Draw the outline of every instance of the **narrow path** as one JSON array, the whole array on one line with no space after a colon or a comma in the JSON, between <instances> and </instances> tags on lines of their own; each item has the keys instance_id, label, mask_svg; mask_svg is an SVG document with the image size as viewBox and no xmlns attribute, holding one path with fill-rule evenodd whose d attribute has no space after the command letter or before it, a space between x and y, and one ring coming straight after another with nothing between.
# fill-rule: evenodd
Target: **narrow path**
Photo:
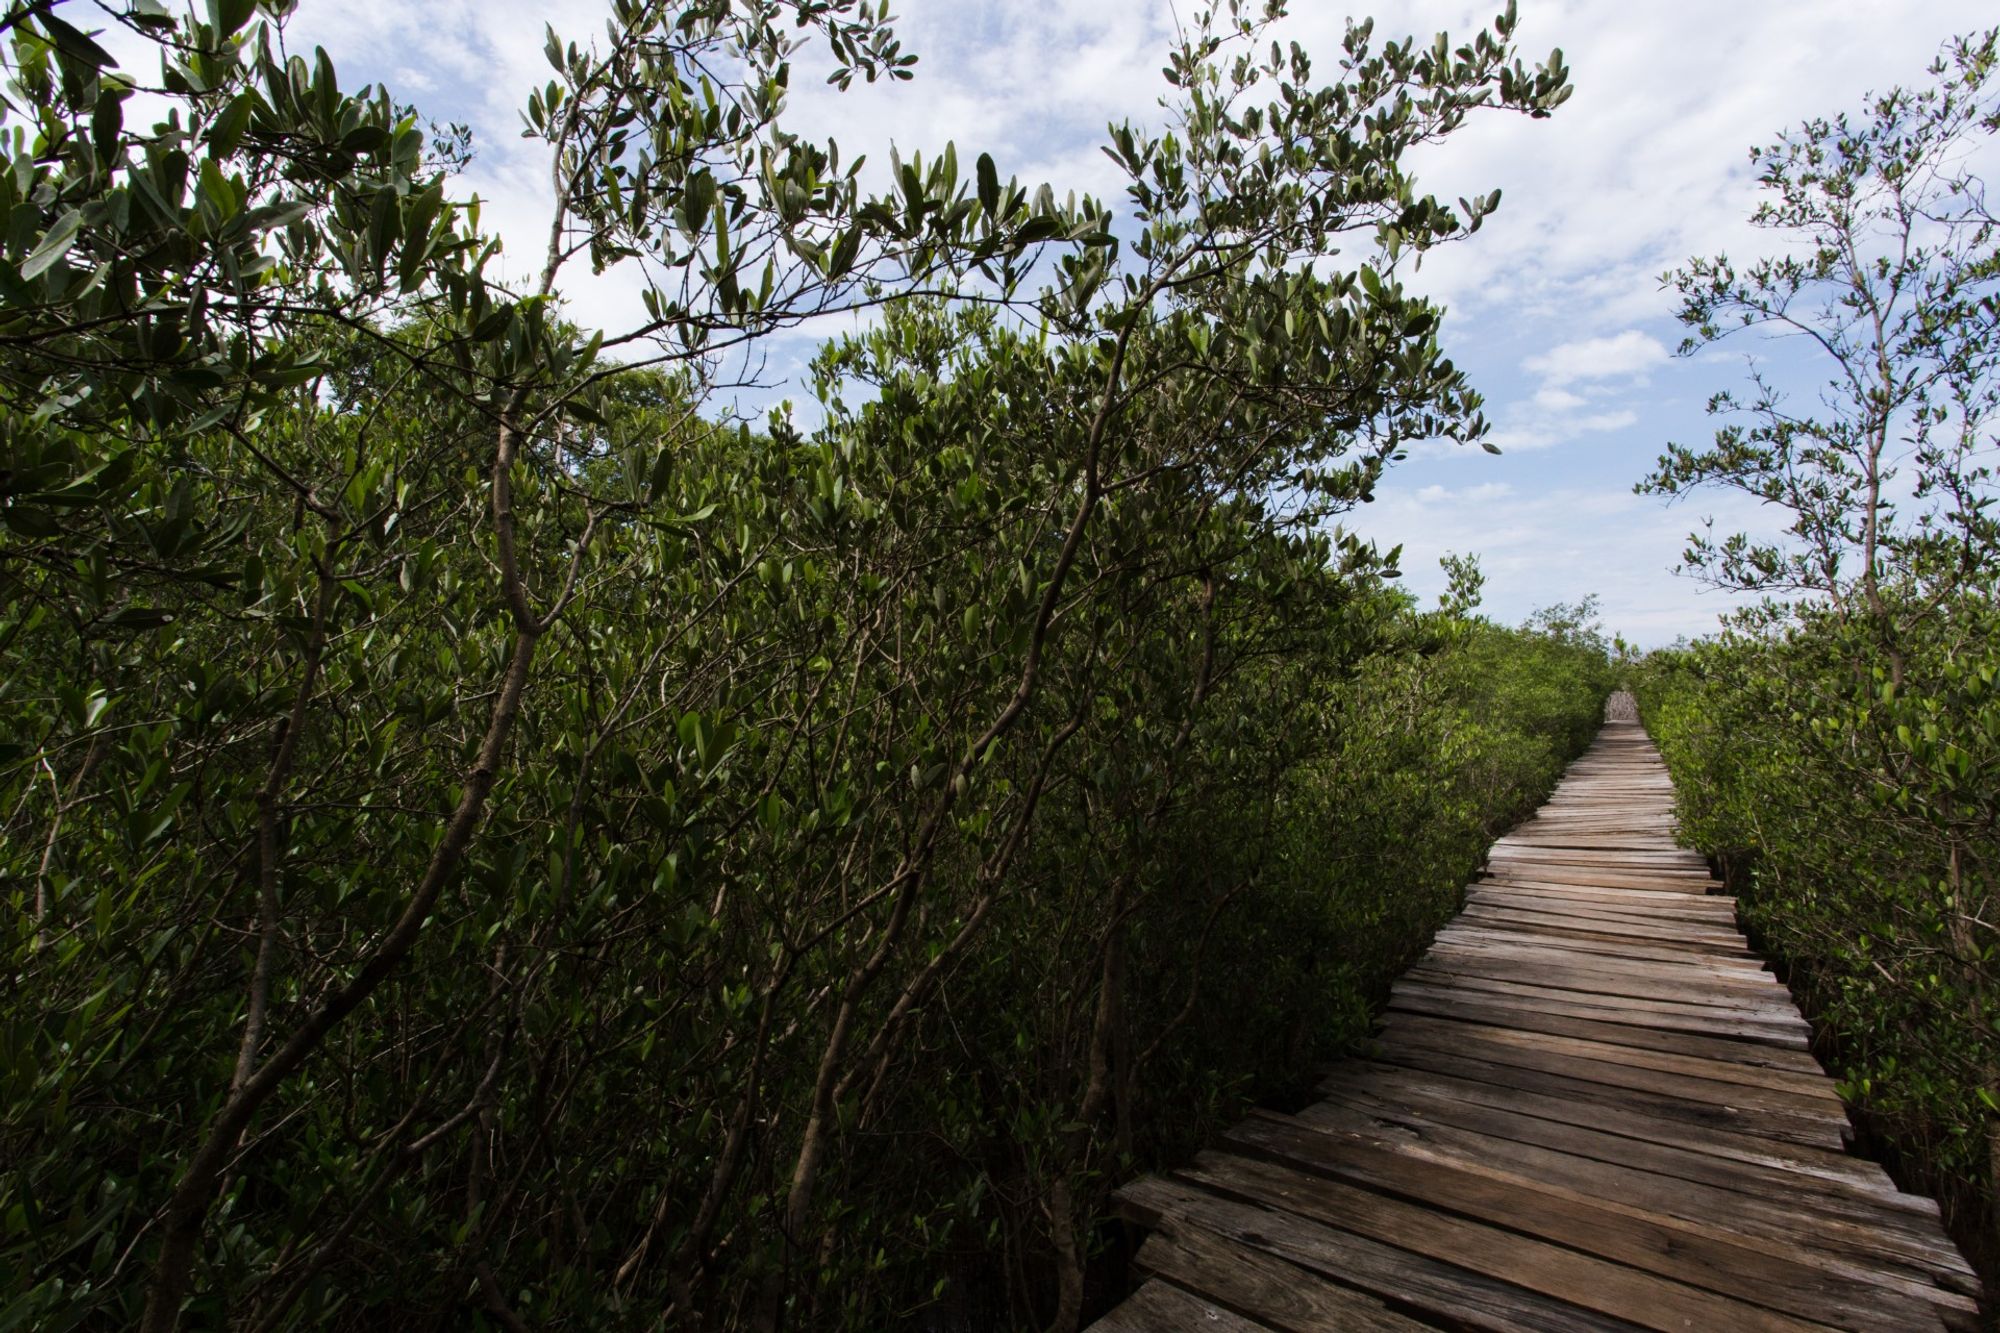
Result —
<instances>
[{"instance_id":1,"label":"narrow path","mask_svg":"<svg viewBox=\"0 0 2000 1333\"><path fill-rule=\"evenodd\" d=\"M1146 1282L1094 1330L1403 1330L1431 1327L1520 1330L1934 1329L1972 1324L1978 1282L1943 1232L1931 1200L1901 1193L1878 1165L1848 1155L1849 1121L1788 993L1750 950L1700 856L1673 845L1672 785L1654 747L1636 721L1611 721L1537 814L1496 844L1464 910L1395 988L1373 1057L1338 1066L1319 1089L1325 1099L1292 1117L1257 1111L1181 1172L1131 1183L1118 1196L1124 1214L1152 1229L1136 1259Z\"/></svg>"}]
</instances>

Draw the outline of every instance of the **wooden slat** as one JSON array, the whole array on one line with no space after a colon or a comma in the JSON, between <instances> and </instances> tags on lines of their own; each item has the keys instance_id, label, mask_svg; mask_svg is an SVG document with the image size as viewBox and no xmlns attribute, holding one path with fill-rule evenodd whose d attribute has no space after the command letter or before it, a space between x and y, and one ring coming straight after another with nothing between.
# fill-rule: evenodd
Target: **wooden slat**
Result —
<instances>
[{"instance_id":1,"label":"wooden slat","mask_svg":"<svg viewBox=\"0 0 2000 1333\"><path fill-rule=\"evenodd\" d=\"M1755 1013L1783 1018L1787 1007L1778 994L1762 988L1726 987L1720 982L1694 986L1669 978L1639 972L1637 964L1621 966L1574 954L1554 958L1547 954L1509 955L1493 951L1474 952L1445 945L1437 946L1419 966L1426 970L1548 987L1590 994Z\"/></svg>"},{"instance_id":2,"label":"wooden slat","mask_svg":"<svg viewBox=\"0 0 2000 1333\"><path fill-rule=\"evenodd\" d=\"M1118 1193L1125 1215L1155 1228L1134 1265L1149 1281L1095 1327L1125 1333L1191 1328L1356 1329L1855 1329L1878 1333L1974 1325L1978 1280L1943 1233L1934 1202L1900 1192L1881 1168L1844 1151L1852 1130L1790 995L1750 949L1704 860L1674 843L1671 780L1637 724L1611 721L1538 812L1495 844L1461 914L1394 987L1371 1058L1343 1063L1321 1084L1322 1101L1291 1116L1257 1112L1172 1178L1144 1177Z\"/></svg>"},{"instance_id":3,"label":"wooden slat","mask_svg":"<svg viewBox=\"0 0 2000 1333\"><path fill-rule=\"evenodd\" d=\"M1123 1188L1116 1197L1124 1216L1174 1236L1203 1231L1295 1265L1321 1280L1366 1291L1429 1322L1449 1320L1456 1326L1499 1333L1626 1333L1639 1326L1566 1303L1457 1265L1387 1245L1349 1231L1211 1191L1185 1181L1149 1176ZM1179 1333L1183 1325L1155 1325L1156 1333Z\"/></svg>"},{"instance_id":4,"label":"wooden slat","mask_svg":"<svg viewBox=\"0 0 2000 1333\"><path fill-rule=\"evenodd\" d=\"M1809 1044L1810 1028L1797 1015L1733 1006L1642 998L1506 978L1482 976L1463 969L1444 971L1420 963L1405 974L1407 979L1451 989L1523 999L1556 1007L1557 1011L1592 1010L1655 1016L1702 1025L1685 1030L1739 1030L1748 1035L1768 1036L1788 1040L1803 1049Z\"/></svg>"},{"instance_id":5,"label":"wooden slat","mask_svg":"<svg viewBox=\"0 0 2000 1333\"><path fill-rule=\"evenodd\" d=\"M1773 975L1759 966L1754 954L1725 952L1725 947L1693 937L1669 935L1645 936L1614 924L1587 926L1570 917L1537 922L1532 916L1469 911L1436 935L1431 954L1439 957L1448 952L1552 961L1674 979L1692 979L1698 974L1716 978L1723 986L1746 986L1775 1001L1782 992Z\"/></svg>"},{"instance_id":6,"label":"wooden slat","mask_svg":"<svg viewBox=\"0 0 2000 1333\"><path fill-rule=\"evenodd\" d=\"M1916 1214L1888 1215L1875 1200L1857 1200L1866 1220L1857 1223L1842 1216L1854 1210L1821 1210L1808 1226L1802 1224L1797 1198L1754 1199L1669 1174L1642 1170L1624 1161L1611 1161L1472 1132L1433 1127L1420 1134L1389 1138L1412 1160L1444 1161L1531 1180L1552 1192L1601 1201L1605 1206L1634 1209L1652 1221L1706 1228L1709 1233L1811 1248L1829 1269L1864 1271L1899 1279L1895 1284L1908 1291L1907 1277L1930 1289L1953 1275L1926 1231L1935 1234L1933 1220ZM1328 1103L1302 1110L1298 1123L1339 1134L1360 1132L1367 1120ZM1962 1303L1938 1291L1936 1302L1951 1307ZM1231 1133L1250 1133L1256 1117ZM1327 1147L1329 1161L1338 1153Z\"/></svg>"},{"instance_id":7,"label":"wooden slat","mask_svg":"<svg viewBox=\"0 0 2000 1333\"><path fill-rule=\"evenodd\" d=\"M1091 1326L1102 1333L1152 1333L1164 1329L1210 1330L1214 1333L1260 1333L1275 1326L1245 1318L1219 1305L1208 1302L1170 1283L1154 1281L1145 1284L1126 1302Z\"/></svg>"},{"instance_id":8,"label":"wooden slat","mask_svg":"<svg viewBox=\"0 0 2000 1333\"><path fill-rule=\"evenodd\" d=\"M1810 1113L1818 1111L1833 1119L1844 1118L1844 1107L1823 1075L1812 1075L1688 1054L1477 1022L1441 1020L1427 1015L1392 1014L1386 1032L1447 1043L1474 1042L1485 1048L1501 1046L1533 1053L1540 1067L1573 1070L1589 1065L1611 1064L1646 1071L1647 1085L1678 1093L1719 1082L1743 1085L1754 1093L1718 1089L1719 1096Z\"/></svg>"},{"instance_id":9,"label":"wooden slat","mask_svg":"<svg viewBox=\"0 0 2000 1333\"><path fill-rule=\"evenodd\" d=\"M1491 1161L1410 1152L1392 1139L1357 1132L1319 1118L1289 1123L1282 1117L1254 1117L1228 1134L1225 1145L1235 1150L1498 1225L1736 1299L1838 1326L1852 1309L1863 1311L1860 1325L1885 1333L1899 1333L1933 1316L1930 1304L1900 1284L1885 1292L1882 1267L1865 1267L1815 1253L1792 1240L1763 1238L1558 1187Z\"/></svg>"},{"instance_id":10,"label":"wooden slat","mask_svg":"<svg viewBox=\"0 0 2000 1333\"><path fill-rule=\"evenodd\" d=\"M1506 1026L1521 1031L1543 1032L1659 1051L1675 1052L1734 1063L1787 1070L1816 1078L1822 1073L1808 1052L1738 1037L1714 1037L1612 1020L1574 1017L1484 993L1440 991L1402 981L1392 992L1390 1009Z\"/></svg>"},{"instance_id":11,"label":"wooden slat","mask_svg":"<svg viewBox=\"0 0 2000 1333\"><path fill-rule=\"evenodd\" d=\"M1610 889L1627 888L1659 891L1700 892L1707 886L1719 887L1720 882L1691 875L1677 876L1637 870L1619 871L1613 869L1520 862L1493 867L1490 872L1496 880L1519 880L1525 882Z\"/></svg>"},{"instance_id":12,"label":"wooden slat","mask_svg":"<svg viewBox=\"0 0 2000 1333\"><path fill-rule=\"evenodd\" d=\"M1734 899L1713 893L1698 893L1675 889L1621 889L1538 881L1530 878L1496 878L1476 880L1470 888L1476 892L1488 891L1569 901L1622 906L1635 911L1665 906L1675 909L1675 914L1661 916L1667 924L1679 919L1720 919L1734 929L1735 912Z\"/></svg>"},{"instance_id":13,"label":"wooden slat","mask_svg":"<svg viewBox=\"0 0 2000 1333\"><path fill-rule=\"evenodd\" d=\"M1331 1329L1352 1330L1356 1333L1409 1333L1427 1326L1392 1310L1383 1301L1336 1283L1314 1280L1309 1271L1198 1227L1186 1227L1176 1234L1153 1232L1139 1251L1134 1262L1139 1271L1165 1280L1234 1312L1254 1311L1260 1323L1294 1333Z\"/></svg>"},{"instance_id":14,"label":"wooden slat","mask_svg":"<svg viewBox=\"0 0 2000 1333\"><path fill-rule=\"evenodd\" d=\"M1856 1220L1878 1219L1885 1208L1935 1220L1939 1211L1930 1199L1899 1193L1887 1175L1839 1154L1817 1153L1817 1160L1774 1155L1766 1140L1743 1139L1738 1153L1716 1152L1717 1136L1704 1136L1702 1149L1678 1143L1657 1124L1619 1117L1611 1129L1588 1123L1589 1116L1564 1116L1566 1108L1521 1099L1480 1097L1481 1087L1378 1067L1326 1087L1326 1099L1300 1111L1300 1118L1316 1124L1347 1110L1413 1139L1452 1147L1462 1141L1450 1131L1466 1131L1501 1141L1494 1149L1511 1157L1510 1144L1531 1145L1735 1191L1789 1208L1791 1194L1814 1195L1813 1205ZM1493 1103L1516 1101L1527 1109ZM1726 1211L1735 1216L1739 1207L1732 1202Z\"/></svg>"},{"instance_id":15,"label":"wooden slat","mask_svg":"<svg viewBox=\"0 0 2000 1333\"><path fill-rule=\"evenodd\" d=\"M1320 1088L1321 1093L1336 1098L1351 1089L1379 1090L1385 1098L1408 1100L1425 1091L1470 1106L1487 1107L1704 1153L1724 1160L1770 1167L1786 1175L1847 1182L1857 1187L1893 1192L1892 1182L1879 1166L1850 1157L1841 1151L1738 1132L1719 1126L1654 1115L1628 1105L1606 1104L1572 1096L1552 1095L1506 1082L1493 1082L1390 1065L1355 1062L1340 1067Z\"/></svg>"},{"instance_id":16,"label":"wooden slat","mask_svg":"<svg viewBox=\"0 0 2000 1333\"><path fill-rule=\"evenodd\" d=\"M1401 1066L1587 1102L1616 1113L1633 1113L1679 1122L1689 1129L1719 1129L1836 1150L1845 1146L1842 1136L1822 1119L1715 1100L1711 1096L1633 1087L1604 1077L1605 1069L1581 1062L1560 1074L1534 1068L1526 1063L1495 1063L1415 1041L1381 1047L1378 1058Z\"/></svg>"},{"instance_id":17,"label":"wooden slat","mask_svg":"<svg viewBox=\"0 0 2000 1333\"><path fill-rule=\"evenodd\" d=\"M1478 886L1468 896L1468 914L1516 920L1528 926L1619 935L1642 940L1684 940L1708 944L1746 955L1750 953L1734 926L1718 917L1710 921L1671 922L1662 920L1663 914L1656 906L1637 904L1592 903L1552 900Z\"/></svg>"},{"instance_id":18,"label":"wooden slat","mask_svg":"<svg viewBox=\"0 0 2000 1333\"><path fill-rule=\"evenodd\" d=\"M1793 1333L1824 1326L1740 1303L1510 1231L1265 1162L1219 1153L1205 1153L1181 1174L1186 1180L1263 1206L1334 1227L1441 1262L1447 1262L1585 1310L1648 1329L1722 1328Z\"/></svg>"}]
</instances>

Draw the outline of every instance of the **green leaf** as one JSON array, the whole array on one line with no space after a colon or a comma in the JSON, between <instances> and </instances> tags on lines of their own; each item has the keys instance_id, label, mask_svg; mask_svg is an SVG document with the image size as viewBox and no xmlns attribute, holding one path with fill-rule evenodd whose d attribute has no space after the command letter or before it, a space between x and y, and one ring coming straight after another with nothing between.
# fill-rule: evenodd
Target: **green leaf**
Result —
<instances>
[{"instance_id":1,"label":"green leaf","mask_svg":"<svg viewBox=\"0 0 2000 1333\"><path fill-rule=\"evenodd\" d=\"M680 219L682 230L689 236L697 235L709 221L716 199L716 185L713 175L705 170L698 170L688 177L680 204Z\"/></svg>"},{"instance_id":2,"label":"green leaf","mask_svg":"<svg viewBox=\"0 0 2000 1333\"><path fill-rule=\"evenodd\" d=\"M223 36L231 36L241 30L255 12L256 0L211 0L210 10L214 23Z\"/></svg>"},{"instance_id":3,"label":"green leaf","mask_svg":"<svg viewBox=\"0 0 2000 1333\"><path fill-rule=\"evenodd\" d=\"M47 35L64 54L100 69L115 68L117 63L113 57L83 32L51 14L44 13L37 16Z\"/></svg>"},{"instance_id":4,"label":"green leaf","mask_svg":"<svg viewBox=\"0 0 2000 1333\"><path fill-rule=\"evenodd\" d=\"M976 162L977 192L981 206L989 216L997 212L1000 204L1000 186L995 165L989 154L981 153Z\"/></svg>"},{"instance_id":5,"label":"green leaf","mask_svg":"<svg viewBox=\"0 0 2000 1333\"><path fill-rule=\"evenodd\" d=\"M92 114L92 140L99 157L108 165L113 162L117 154L119 139L123 126L122 107L127 94L105 90L100 92Z\"/></svg>"},{"instance_id":6,"label":"green leaf","mask_svg":"<svg viewBox=\"0 0 2000 1333\"><path fill-rule=\"evenodd\" d=\"M121 629L153 629L172 623L176 618L174 613L159 608L137 607L126 607L104 622L109 626Z\"/></svg>"},{"instance_id":7,"label":"green leaf","mask_svg":"<svg viewBox=\"0 0 2000 1333\"><path fill-rule=\"evenodd\" d=\"M246 133L255 105L255 94L246 92L235 97L212 124L208 135L208 147L210 155L215 158L227 158L236 151Z\"/></svg>"},{"instance_id":8,"label":"green leaf","mask_svg":"<svg viewBox=\"0 0 2000 1333\"><path fill-rule=\"evenodd\" d=\"M62 524L46 510L15 505L0 510L0 521L20 535L35 539L44 539L56 536L62 531Z\"/></svg>"},{"instance_id":9,"label":"green leaf","mask_svg":"<svg viewBox=\"0 0 2000 1333\"><path fill-rule=\"evenodd\" d=\"M1060 234L1065 230L1062 220L1056 216L1039 216L1031 219L1015 232L1015 241L1018 245L1025 246L1039 243L1050 239Z\"/></svg>"},{"instance_id":10,"label":"green leaf","mask_svg":"<svg viewBox=\"0 0 2000 1333\"><path fill-rule=\"evenodd\" d=\"M505 332L512 320L515 308L511 305L504 305L493 310L477 323L472 332L472 338L478 342L486 342L498 338Z\"/></svg>"},{"instance_id":11,"label":"green leaf","mask_svg":"<svg viewBox=\"0 0 2000 1333\"><path fill-rule=\"evenodd\" d=\"M862 238L861 226L857 224L842 233L828 258L827 277L836 280L846 275L851 269L858 255Z\"/></svg>"},{"instance_id":12,"label":"green leaf","mask_svg":"<svg viewBox=\"0 0 2000 1333\"><path fill-rule=\"evenodd\" d=\"M203 159L200 171L200 192L222 221L226 221L237 213L238 203L235 190L214 158Z\"/></svg>"},{"instance_id":13,"label":"green leaf","mask_svg":"<svg viewBox=\"0 0 2000 1333\"><path fill-rule=\"evenodd\" d=\"M312 205L302 201L280 201L261 205L246 212L244 216L246 226L257 231L274 231L287 227L308 217L312 210Z\"/></svg>"},{"instance_id":14,"label":"green leaf","mask_svg":"<svg viewBox=\"0 0 2000 1333\"><path fill-rule=\"evenodd\" d=\"M391 136L388 130L377 124L363 124L349 131L342 137L341 147L349 152L362 153L375 153L388 146L391 141Z\"/></svg>"},{"instance_id":15,"label":"green leaf","mask_svg":"<svg viewBox=\"0 0 2000 1333\"><path fill-rule=\"evenodd\" d=\"M82 219L80 210L72 209L49 228L35 248L22 263L21 278L30 280L39 276L64 257L73 245L80 231Z\"/></svg>"}]
</instances>

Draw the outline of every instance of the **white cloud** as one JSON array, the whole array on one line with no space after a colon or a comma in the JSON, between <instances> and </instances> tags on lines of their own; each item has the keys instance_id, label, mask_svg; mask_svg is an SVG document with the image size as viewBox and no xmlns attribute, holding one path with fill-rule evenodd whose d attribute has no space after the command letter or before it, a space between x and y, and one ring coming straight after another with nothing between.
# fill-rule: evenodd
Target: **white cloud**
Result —
<instances>
[{"instance_id":1,"label":"white cloud","mask_svg":"<svg viewBox=\"0 0 2000 1333\"><path fill-rule=\"evenodd\" d=\"M1528 357L1522 363L1524 369L1541 377L1548 385L1565 386L1579 381L1639 378L1669 361L1668 350L1659 339L1636 329L1629 329L1617 334L1562 343L1544 353Z\"/></svg>"},{"instance_id":2,"label":"white cloud","mask_svg":"<svg viewBox=\"0 0 2000 1333\"><path fill-rule=\"evenodd\" d=\"M1573 442L1586 435L1615 433L1636 425L1641 419L1637 411L1626 409L1580 415L1570 410L1545 410L1538 394L1527 407L1515 407L1504 413L1501 422L1488 437L1488 441L1505 454L1548 449ZM1424 455L1428 457L1442 457L1443 449Z\"/></svg>"},{"instance_id":3,"label":"white cloud","mask_svg":"<svg viewBox=\"0 0 2000 1333\"><path fill-rule=\"evenodd\" d=\"M1429 485L1415 492L1413 498L1416 503L1426 505L1442 503L1466 504L1487 502L1504 498L1513 494L1513 487L1507 483L1486 483L1454 490L1438 484Z\"/></svg>"}]
</instances>

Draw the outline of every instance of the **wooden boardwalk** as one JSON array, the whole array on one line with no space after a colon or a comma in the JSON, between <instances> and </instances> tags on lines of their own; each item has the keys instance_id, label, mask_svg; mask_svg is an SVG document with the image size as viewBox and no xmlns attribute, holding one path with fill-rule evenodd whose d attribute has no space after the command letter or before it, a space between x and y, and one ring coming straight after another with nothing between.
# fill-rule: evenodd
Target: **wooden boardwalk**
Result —
<instances>
[{"instance_id":1,"label":"wooden boardwalk","mask_svg":"<svg viewBox=\"0 0 2000 1333\"><path fill-rule=\"evenodd\" d=\"M1131 1183L1118 1196L1124 1214L1151 1229L1136 1258L1144 1285L1092 1328L1104 1333L1144 1330L1403 1330L1432 1327L1520 1330L1922 1329L1971 1325L1978 1284L1925 1198L1900 1193L1881 1167L1846 1153L1850 1124L1787 991L1750 950L1700 856L1674 846L1671 783L1654 747L1636 722L1610 722L1538 814L1497 843L1465 909L1396 987L1372 1057L1338 1066L1319 1089L1325 1099L1293 1116L1256 1112L1181 1172Z\"/></svg>"}]
</instances>

